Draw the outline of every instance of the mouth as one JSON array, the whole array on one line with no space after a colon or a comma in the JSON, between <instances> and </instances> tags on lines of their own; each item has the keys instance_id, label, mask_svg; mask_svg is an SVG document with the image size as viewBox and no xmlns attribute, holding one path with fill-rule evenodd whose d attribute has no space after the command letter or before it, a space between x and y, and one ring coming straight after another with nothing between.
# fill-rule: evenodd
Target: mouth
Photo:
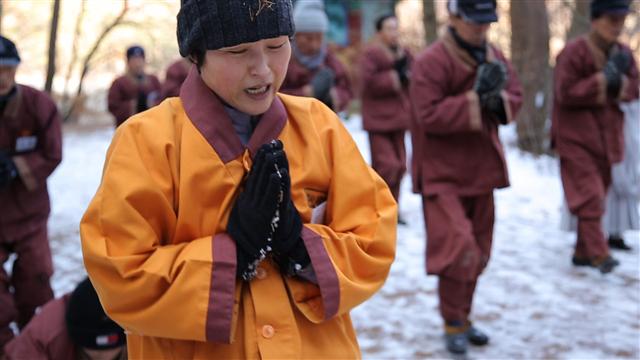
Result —
<instances>
[{"instance_id":1,"label":"mouth","mask_svg":"<svg viewBox=\"0 0 640 360\"><path fill-rule=\"evenodd\" d=\"M268 85L263 85L247 88L244 91L248 94L252 96L258 96L266 94L271 88L271 84L266 84Z\"/></svg>"}]
</instances>

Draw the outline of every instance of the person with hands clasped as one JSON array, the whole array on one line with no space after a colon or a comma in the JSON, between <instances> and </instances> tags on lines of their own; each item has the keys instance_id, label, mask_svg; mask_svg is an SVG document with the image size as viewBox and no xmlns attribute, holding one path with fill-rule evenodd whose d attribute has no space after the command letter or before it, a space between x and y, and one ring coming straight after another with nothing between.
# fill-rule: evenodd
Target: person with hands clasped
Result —
<instances>
[{"instance_id":1,"label":"person with hands clasped","mask_svg":"<svg viewBox=\"0 0 640 360\"><path fill-rule=\"evenodd\" d=\"M612 181L612 165L621 162L624 157L624 115L619 103L639 98L639 77L637 68L630 49L618 41L624 27L625 20L630 10L630 0L592 0L591 5L591 29L589 33L579 37L568 43L558 56L554 73L554 99L551 134L553 147L559 156L562 183L569 211L577 218L577 238L572 260L573 265L593 267L605 274L610 272L620 263L612 257L602 227L602 218L605 211L606 195Z\"/></svg>"},{"instance_id":2,"label":"person with hands clasped","mask_svg":"<svg viewBox=\"0 0 640 360\"><path fill-rule=\"evenodd\" d=\"M290 37L294 34L291 1L183 0L177 20L179 53L194 63L177 97L169 98L150 110L131 117L117 128L106 158L102 182L80 225L85 266L107 314L126 331L129 357L149 359L257 359L357 358L361 356L349 312L376 292L385 281L395 254L397 206L386 184L366 163L338 116L316 99L279 94L291 55Z\"/></svg>"},{"instance_id":3,"label":"person with hands clasped","mask_svg":"<svg viewBox=\"0 0 640 360\"><path fill-rule=\"evenodd\" d=\"M329 30L329 20L325 10L323 0L305 0L296 2L293 17L296 29L296 33L292 42L292 56L282 88L282 93L294 95L313 97L319 100L336 112L345 111L353 96L348 74L344 66L332 52L329 48L324 35Z\"/></svg>"},{"instance_id":4,"label":"person with hands clasped","mask_svg":"<svg viewBox=\"0 0 640 360\"><path fill-rule=\"evenodd\" d=\"M410 64L412 57L408 50L399 45L398 19L393 15L383 15L376 22L376 34L372 41L366 46L359 60L359 65L362 82L362 117L364 129L368 131L372 166L383 178L389 186L395 199L399 202L400 188L401 182L406 171L405 133L410 124L412 113L408 90L410 78ZM398 223L405 224L404 220L399 216Z\"/></svg>"},{"instance_id":5,"label":"person with hands clasped","mask_svg":"<svg viewBox=\"0 0 640 360\"><path fill-rule=\"evenodd\" d=\"M426 273L437 275L440 312L444 322L446 348L453 353L467 353L468 344L486 345L490 338L472 323L470 318L472 303L478 279L489 261L492 244L494 220L494 203L493 190L509 186L506 163L502 146L498 136L498 125L512 122L522 103L522 88L510 63L498 49L486 39L490 23L497 21L496 4L495 0L451 0L447 3L450 16L450 27L443 37L428 48L416 58L411 74L410 95L416 116L411 127L413 144L412 175L414 190L422 195L427 237Z\"/></svg>"}]
</instances>

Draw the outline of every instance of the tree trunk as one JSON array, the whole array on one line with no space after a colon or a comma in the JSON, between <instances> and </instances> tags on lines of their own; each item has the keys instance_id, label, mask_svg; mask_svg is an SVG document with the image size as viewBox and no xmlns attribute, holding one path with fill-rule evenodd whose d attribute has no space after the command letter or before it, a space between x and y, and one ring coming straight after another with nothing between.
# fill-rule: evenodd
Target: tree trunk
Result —
<instances>
[{"instance_id":1,"label":"tree trunk","mask_svg":"<svg viewBox=\"0 0 640 360\"><path fill-rule=\"evenodd\" d=\"M74 100L64 116L63 121L65 122L69 120L74 110L78 105L79 100L82 98L83 82L85 77L89 71L90 67L90 63L102 42L112 30L122 23L123 18L127 13L129 9L128 4L128 0L124 0L122 9L118 16L106 27L98 37L87 55L84 59L82 66L82 70L79 81Z\"/></svg>"},{"instance_id":2,"label":"tree trunk","mask_svg":"<svg viewBox=\"0 0 640 360\"><path fill-rule=\"evenodd\" d=\"M60 8L60 0L54 0L53 5L51 24L49 41L48 62L46 80L44 89L47 93L51 93L53 82L54 75L56 70L55 66L56 54L56 50L57 34L59 18Z\"/></svg>"},{"instance_id":3,"label":"tree trunk","mask_svg":"<svg viewBox=\"0 0 640 360\"><path fill-rule=\"evenodd\" d=\"M78 42L81 36L83 19L85 14L85 1L80 1L80 9L77 17L75 26L73 39L72 44L72 51L71 56L65 76L65 79L62 97L62 103L65 110L67 109L70 95L69 92L69 83L73 73L73 70L77 62L78 58Z\"/></svg>"},{"instance_id":4,"label":"tree trunk","mask_svg":"<svg viewBox=\"0 0 640 360\"><path fill-rule=\"evenodd\" d=\"M585 33L589 30L590 26L590 0L575 0L575 6L574 10L572 14L572 19L571 26L567 34L566 40L571 40L577 36Z\"/></svg>"},{"instance_id":5,"label":"tree trunk","mask_svg":"<svg viewBox=\"0 0 640 360\"><path fill-rule=\"evenodd\" d=\"M436 41L438 36L437 31L437 23L435 7L435 0L423 0L423 22L425 33L425 38L427 46Z\"/></svg>"},{"instance_id":6,"label":"tree trunk","mask_svg":"<svg viewBox=\"0 0 640 360\"><path fill-rule=\"evenodd\" d=\"M518 116L517 125L518 145L520 149L536 154L541 154L547 151L547 142L546 126L549 118L550 90L549 42L550 34L546 5L544 1L513 1L510 8L512 36L511 45L512 61L519 75L524 90L523 104Z\"/></svg>"},{"instance_id":7,"label":"tree trunk","mask_svg":"<svg viewBox=\"0 0 640 360\"><path fill-rule=\"evenodd\" d=\"M2 34L2 26L3 10L4 10L3 7L4 7L3 0L0 0L0 34Z\"/></svg>"}]
</instances>

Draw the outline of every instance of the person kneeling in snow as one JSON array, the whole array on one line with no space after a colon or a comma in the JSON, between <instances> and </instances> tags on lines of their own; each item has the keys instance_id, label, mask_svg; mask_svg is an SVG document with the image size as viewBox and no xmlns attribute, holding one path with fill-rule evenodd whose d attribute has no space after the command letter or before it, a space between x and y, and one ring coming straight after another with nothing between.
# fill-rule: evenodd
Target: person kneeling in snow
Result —
<instances>
[{"instance_id":1,"label":"person kneeling in snow","mask_svg":"<svg viewBox=\"0 0 640 360\"><path fill-rule=\"evenodd\" d=\"M360 352L348 312L374 294L384 283L395 254L397 206L385 182L366 164L354 142L335 113L316 99L278 94L291 53L290 37L294 34L290 0L255 1L183 0L178 17L178 41L181 55L195 63L181 89L179 98L170 98L146 112L133 116L118 128L107 155L102 182L80 225L85 264L107 313L127 331L128 352L132 358L211 358L358 358Z\"/></svg>"},{"instance_id":2,"label":"person kneeling in snow","mask_svg":"<svg viewBox=\"0 0 640 360\"><path fill-rule=\"evenodd\" d=\"M30 359L71 360L125 360L127 356L125 345L126 340L124 331L105 314L97 295L89 279L84 279L73 292L62 297L48 302L19 335L6 345L5 350L6 360Z\"/></svg>"}]
</instances>

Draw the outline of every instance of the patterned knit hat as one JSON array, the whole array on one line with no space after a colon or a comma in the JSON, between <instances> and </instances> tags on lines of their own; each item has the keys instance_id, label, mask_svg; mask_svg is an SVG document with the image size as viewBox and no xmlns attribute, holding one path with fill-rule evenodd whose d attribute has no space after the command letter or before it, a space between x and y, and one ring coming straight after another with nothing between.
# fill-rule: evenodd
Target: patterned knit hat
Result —
<instances>
[{"instance_id":1,"label":"patterned knit hat","mask_svg":"<svg viewBox=\"0 0 640 360\"><path fill-rule=\"evenodd\" d=\"M177 35L180 54L184 57L191 55L194 50L213 50L285 35L292 37L295 31L292 16L292 7L291 0L182 0L180 10L177 16Z\"/></svg>"}]
</instances>

